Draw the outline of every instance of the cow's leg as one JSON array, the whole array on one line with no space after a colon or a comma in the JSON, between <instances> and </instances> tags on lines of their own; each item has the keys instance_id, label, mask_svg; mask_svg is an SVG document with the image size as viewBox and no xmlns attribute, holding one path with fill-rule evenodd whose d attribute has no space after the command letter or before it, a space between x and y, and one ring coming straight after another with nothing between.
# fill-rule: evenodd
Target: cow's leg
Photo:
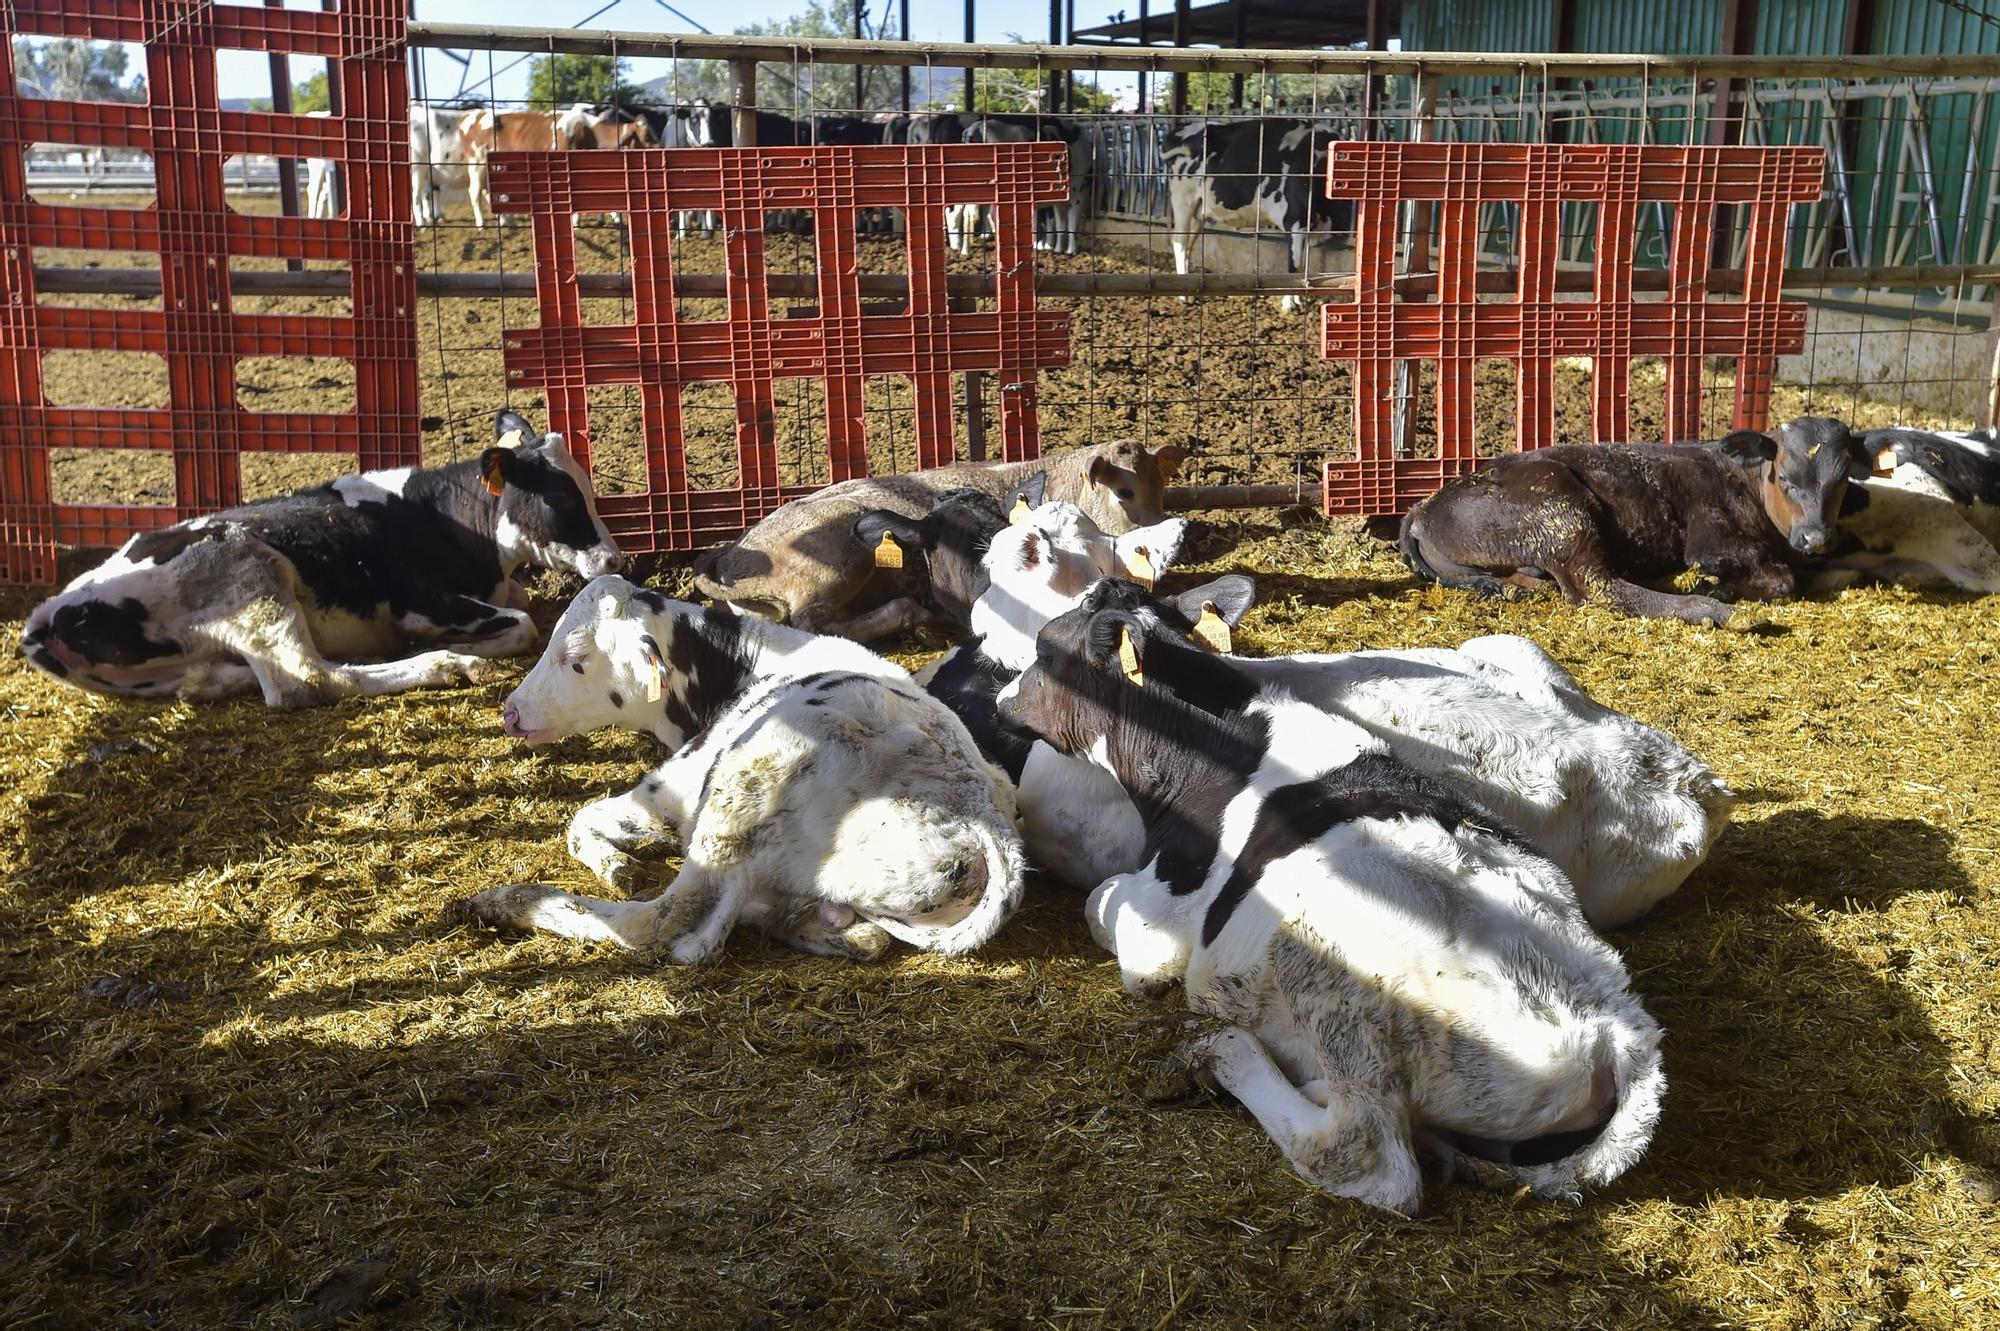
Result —
<instances>
[{"instance_id":1,"label":"cow's leg","mask_svg":"<svg viewBox=\"0 0 2000 1331\"><path fill-rule=\"evenodd\" d=\"M741 872L713 873L691 859L674 882L652 899L637 901L599 898L567 893L547 883L524 883L489 889L447 910L447 921L501 928L538 930L566 937L607 942L635 951L664 946L675 961L692 964L710 958L726 938L744 901Z\"/></svg>"},{"instance_id":2,"label":"cow's leg","mask_svg":"<svg viewBox=\"0 0 2000 1331\"><path fill-rule=\"evenodd\" d=\"M919 603L909 597L899 597L864 613L845 619L835 619L816 613L817 607L810 607L793 618L793 626L815 634L834 636L865 643L911 631L928 621L929 616Z\"/></svg>"},{"instance_id":3,"label":"cow's leg","mask_svg":"<svg viewBox=\"0 0 2000 1331\"><path fill-rule=\"evenodd\" d=\"M420 611L410 610L397 617L397 627L414 642L448 642L466 654L489 658L516 656L534 649L538 634L530 616L522 609L504 608L464 595L444 595Z\"/></svg>"},{"instance_id":4,"label":"cow's leg","mask_svg":"<svg viewBox=\"0 0 2000 1331\"><path fill-rule=\"evenodd\" d=\"M1169 195L1172 218L1171 244L1174 254L1176 274L1186 276L1191 270L1195 246L1199 239L1202 211L1199 185L1185 177L1169 184ZM1179 298L1185 303L1192 300L1192 295L1184 294Z\"/></svg>"},{"instance_id":5,"label":"cow's leg","mask_svg":"<svg viewBox=\"0 0 2000 1331\"><path fill-rule=\"evenodd\" d=\"M1163 918L1175 903L1150 873L1122 874L1105 880L1089 897L1085 914L1094 940L1118 959L1123 987L1135 995L1158 994L1180 980L1187 972L1191 954L1191 937L1174 921Z\"/></svg>"},{"instance_id":6,"label":"cow's leg","mask_svg":"<svg viewBox=\"0 0 2000 1331\"><path fill-rule=\"evenodd\" d=\"M767 936L783 945L815 955L837 956L870 962L882 958L894 941L880 926L860 918L850 907L835 902L807 900L780 903L765 922Z\"/></svg>"},{"instance_id":7,"label":"cow's leg","mask_svg":"<svg viewBox=\"0 0 2000 1331\"><path fill-rule=\"evenodd\" d=\"M466 166L468 179L468 193L476 228L483 229L485 225L485 212L490 209L491 203L488 187L489 170L483 154L475 152L469 156Z\"/></svg>"},{"instance_id":8,"label":"cow's leg","mask_svg":"<svg viewBox=\"0 0 2000 1331\"><path fill-rule=\"evenodd\" d=\"M177 696L190 701L219 700L259 692L260 686L256 673L247 665L239 661L208 661L191 667L176 690Z\"/></svg>"},{"instance_id":9,"label":"cow's leg","mask_svg":"<svg viewBox=\"0 0 2000 1331\"><path fill-rule=\"evenodd\" d=\"M1307 237L1302 224L1294 224L1289 233L1290 257L1290 273L1296 279L1302 279L1305 272L1305 254ZM1296 294L1288 294L1279 300L1281 310L1288 313L1301 311L1304 307L1304 298Z\"/></svg>"},{"instance_id":10,"label":"cow's leg","mask_svg":"<svg viewBox=\"0 0 2000 1331\"><path fill-rule=\"evenodd\" d=\"M1406 1109L1397 1098L1363 1082L1332 1077L1313 1080L1311 1097L1292 1083L1251 1031L1231 1028L1191 1041L1182 1051L1192 1064L1206 1071L1253 1115L1301 1176L1326 1192L1406 1214L1415 1214L1422 1200L1421 1170L1409 1131Z\"/></svg>"},{"instance_id":11,"label":"cow's leg","mask_svg":"<svg viewBox=\"0 0 2000 1331\"><path fill-rule=\"evenodd\" d=\"M297 708L345 696L374 696L497 678L497 668L476 656L437 650L380 664L337 664L322 657L312 640L296 598L287 589L274 587L256 592L230 610L189 625L190 634L241 658L254 676L268 706Z\"/></svg>"},{"instance_id":12,"label":"cow's leg","mask_svg":"<svg viewBox=\"0 0 2000 1331\"><path fill-rule=\"evenodd\" d=\"M628 852L647 841L674 833L687 825L706 773L708 755L698 755L690 761L679 757L667 761L632 789L585 805L572 817L566 840L571 854L609 885L628 892L640 876L640 867Z\"/></svg>"}]
</instances>

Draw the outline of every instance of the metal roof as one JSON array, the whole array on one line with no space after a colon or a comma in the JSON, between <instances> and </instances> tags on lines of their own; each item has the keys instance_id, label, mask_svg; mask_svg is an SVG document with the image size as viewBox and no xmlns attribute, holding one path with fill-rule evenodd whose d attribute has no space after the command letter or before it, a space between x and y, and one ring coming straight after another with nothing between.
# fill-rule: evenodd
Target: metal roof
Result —
<instances>
[{"instance_id":1,"label":"metal roof","mask_svg":"<svg viewBox=\"0 0 2000 1331\"><path fill-rule=\"evenodd\" d=\"M1186 41L1191 46L1236 47L1240 9L1243 44L1251 47L1303 49L1352 46L1366 41L1370 0L1324 0L1320 3L1279 3L1274 0L1223 0L1189 10ZM1073 31L1072 41L1079 44L1141 44L1140 21L1134 16L1137 0L1119 0L1125 6L1104 25ZM1145 45L1170 46L1174 43L1173 0L1153 0L1145 27ZM1385 31L1393 36L1400 31L1400 0L1380 0Z\"/></svg>"}]
</instances>

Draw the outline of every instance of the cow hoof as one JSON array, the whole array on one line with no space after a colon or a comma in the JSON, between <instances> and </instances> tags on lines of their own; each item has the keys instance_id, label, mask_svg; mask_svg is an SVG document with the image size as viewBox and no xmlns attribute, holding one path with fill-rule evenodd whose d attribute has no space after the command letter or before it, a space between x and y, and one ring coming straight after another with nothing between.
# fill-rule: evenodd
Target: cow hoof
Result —
<instances>
[{"instance_id":1,"label":"cow hoof","mask_svg":"<svg viewBox=\"0 0 2000 1331\"><path fill-rule=\"evenodd\" d=\"M483 684L496 682L505 678L509 672L501 662L486 658L468 656L461 658L458 666L466 682L472 684Z\"/></svg>"},{"instance_id":2,"label":"cow hoof","mask_svg":"<svg viewBox=\"0 0 2000 1331\"><path fill-rule=\"evenodd\" d=\"M1208 1031L1183 1041L1176 1050L1176 1057L1188 1068L1188 1074L1195 1084L1212 1094L1226 1094L1215 1074L1218 1065L1248 1053L1249 1035L1237 1028L1226 1028L1218 1031Z\"/></svg>"},{"instance_id":3,"label":"cow hoof","mask_svg":"<svg viewBox=\"0 0 2000 1331\"><path fill-rule=\"evenodd\" d=\"M609 887L629 897L645 882L645 870L641 863L629 855L614 852L594 867L599 879Z\"/></svg>"},{"instance_id":4,"label":"cow hoof","mask_svg":"<svg viewBox=\"0 0 2000 1331\"><path fill-rule=\"evenodd\" d=\"M864 921L860 921L840 933L839 938L842 954L853 960L872 962L881 960L891 948L893 940L888 933L877 925Z\"/></svg>"},{"instance_id":5,"label":"cow hoof","mask_svg":"<svg viewBox=\"0 0 2000 1331\"><path fill-rule=\"evenodd\" d=\"M520 922L522 907L533 900L558 893L559 889L545 883L519 883L493 888L446 906L440 913L440 922L449 927L485 928L519 933L524 927Z\"/></svg>"}]
</instances>

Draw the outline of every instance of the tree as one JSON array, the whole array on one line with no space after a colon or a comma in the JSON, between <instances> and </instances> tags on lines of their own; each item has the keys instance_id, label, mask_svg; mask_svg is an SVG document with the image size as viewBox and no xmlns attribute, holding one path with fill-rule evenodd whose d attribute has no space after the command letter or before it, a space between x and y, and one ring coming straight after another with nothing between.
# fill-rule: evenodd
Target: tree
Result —
<instances>
[{"instance_id":1,"label":"tree","mask_svg":"<svg viewBox=\"0 0 2000 1331\"><path fill-rule=\"evenodd\" d=\"M527 99L536 108L562 110L576 103L597 104L614 101L614 93L624 85L625 62L611 57L581 54L556 53L536 58L530 65Z\"/></svg>"},{"instance_id":2,"label":"tree","mask_svg":"<svg viewBox=\"0 0 2000 1331\"><path fill-rule=\"evenodd\" d=\"M794 115L898 109L901 105L900 71L893 67L862 66L863 89L857 106L854 65L764 63L759 66L757 94L759 107ZM734 35L815 39L853 38L857 0L810 0L805 11L780 20L738 26ZM663 93L679 102L698 98L732 101L727 66L717 61L682 61ZM887 9L880 20L871 20L864 6L862 13L864 35L880 39L886 36Z\"/></svg>"},{"instance_id":3,"label":"tree","mask_svg":"<svg viewBox=\"0 0 2000 1331\"><path fill-rule=\"evenodd\" d=\"M295 114L330 111L327 71L322 70L303 82L294 84L291 91L291 109Z\"/></svg>"},{"instance_id":4,"label":"tree","mask_svg":"<svg viewBox=\"0 0 2000 1331\"><path fill-rule=\"evenodd\" d=\"M29 97L60 101L142 102L146 97L144 74L136 74L127 82L128 47L117 43L96 43L79 39L34 39L16 36L13 47L17 79L22 92Z\"/></svg>"}]
</instances>

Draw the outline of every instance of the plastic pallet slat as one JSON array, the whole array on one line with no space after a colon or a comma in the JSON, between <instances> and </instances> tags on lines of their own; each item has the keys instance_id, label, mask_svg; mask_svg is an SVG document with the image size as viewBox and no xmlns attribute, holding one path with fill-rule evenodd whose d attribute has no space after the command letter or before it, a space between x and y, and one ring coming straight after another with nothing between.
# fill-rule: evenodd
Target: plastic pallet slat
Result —
<instances>
[{"instance_id":1,"label":"plastic pallet slat","mask_svg":"<svg viewBox=\"0 0 2000 1331\"><path fill-rule=\"evenodd\" d=\"M1069 316L1037 305L1032 223L1035 206L1068 198L1068 151L1062 143L643 150L610 154L535 152L492 155L494 210L531 216L537 250L538 327L505 330L503 348L509 387L544 390L552 429L563 432L587 465L590 454L589 387L637 384L647 451L647 491L603 497L599 509L623 548L633 552L685 551L738 533L775 509L817 487L785 484L774 436L776 380L811 377L825 382L827 473L835 481L867 474L863 389L868 376L891 374L911 379L919 465L950 462L954 438L951 375L975 370L993 375L1000 408L1000 457L1011 460L1037 456L1036 373L1070 361ZM675 314L670 227L638 220L632 227L633 323L589 326L581 321L570 213L603 211L661 220L678 210L717 211L723 216L728 315L720 321L686 321ZM732 488L689 489L681 389L699 383L726 383L735 391L738 480ZM951 310L945 286L944 208L978 202L995 209L997 300L991 311ZM867 208L898 208L905 216L911 300L899 314L865 313L858 285L857 214ZM818 297L811 317L782 317L768 298L765 213L793 209L812 212Z\"/></svg>"},{"instance_id":2,"label":"plastic pallet slat","mask_svg":"<svg viewBox=\"0 0 2000 1331\"><path fill-rule=\"evenodd\" d=\"M99 545L239 501L241 453L352 453L364 470L419 461L415 268L407 176L406 6L399 0L347 0L336 13L213 5L204 0L14 0L3 11L9 54L0 64L0 384L0 582L50 582L58 544ZM150 100L143 104L58 103L22 97L12 71L11 39L16 33L141 43ZM26 191L25 148L42 141L118 147L147 152L154 165L156 202L139 211L41 204ZM216 101L215 60L219 47L324 56L339 83L344 114L337 118L222 111ZM31 274L35 247L98 249L156 254L164 290L158 311L38 306ZM223 161L237 153L327 157L340 165L348 214L333 220L238 215L224 200ZM159 355L168 366L169 406L159 409L53 407L42 393L41 356L62 348L138 351ZM174 454L174 505L57 505L52 498L49 451L74 447L151 448ZM354 316L339 318L237 314L230 294L231 256L344 261L350 265ZM344 414L249 413L236 400L236 362L245 356L332 355L354 362L356 408Z\"/></svg>"},{"instance_id":3,"label":"plastic pallet slat","mask_svg":"<svg viewBox=\"0 0 2000 1331\"><path fill-rule=\"evenodd\" d=\"M1354 363L1355 459L1326 464L1322 496L1328 513L1392 516L1474 466L1473 376L1478 359L1509 359L1515 363L1518 440L1524 450L1554 441L1554 365L1561 356L1592 357L1592 430L1601 441L1629 438L1628 376L1633 357L1659 357L1666 363L1668 435L1679 440L1699 437L1701 364L1710 355L1732 356L1739 364L1733 413L1739 429L1765 426L1777 357L1804 349L1805 306L1780 299L1790 206L1818 198L1825 165L1821 148L1352 142L1337 144L1328 153L1327 194L1356 201L1356 302L1322 308L1322 356ZM1401 359L1437 362L1438 457L1397 459L1391 434L1394 364ZM1397 212L1404 201L1439 204L1437 300L1400 300L1393 287ZM1514 300L1481 300L1477 293L1477 221L1482 207L1495 202L1520 208L1518 287ZM1595 203L1598 223L1596 280L1588 302L1556 299L1560 206L1568 202ZM1631 277L1641 203L1672 205L1669 299L1636 301ZM1740 299L1711 298L1708 277L1716 207L1748 204L1745 288Z\"/></svg>"}]
</instances>

